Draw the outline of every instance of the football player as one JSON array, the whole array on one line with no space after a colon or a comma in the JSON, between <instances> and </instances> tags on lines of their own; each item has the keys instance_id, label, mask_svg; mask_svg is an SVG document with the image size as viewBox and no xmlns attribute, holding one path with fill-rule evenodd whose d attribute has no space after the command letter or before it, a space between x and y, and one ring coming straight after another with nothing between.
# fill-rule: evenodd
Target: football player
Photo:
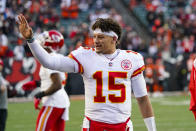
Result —
<instances>
[{"instance_id":1,"label":"football player","mask_svg":"<svg viewBox=\"0 0 196 131\"><path fill-rule=\"evenodd\" d=\"M0 131L5 131L7 118L8 114L8 102L7 91L8 93L7 89L7 85L9 85L5 83L7 83L5 79L3 77L2 72L4 65L3 61L0 57Z\"/></svg>"},{"instance_id":2,"label":"football player","mask_svg":"<svg viewBox=\"0 0 196 131\"><path fill-rule=\"evenodd\" d=\"M196 121L196 81L195 77L196 73L196 59L195 59L192 65L192 67L190 79L189 86L189 90L191 94L190 104L189 106L190 112L191 110L193 114Z\"/></svg>"},{"instance_id":3,"label":"football player","mask_svg":"<svg viewBox=\"0 0 196 131\"><path fill-rule=\"evenodd\" d=\"M70 104L68 96L64 89L65 80L66 74L63 72L61 72L54 70L49 69L42 66L41 65L39 74L41 81L41 85L36 81L31 81L24 84L22 88L26 91L27 90L32 90L38 86L40 85L41 89L41 91L34 95L34 105L35 109L39 109L40 109L40 110L39 114L37 118L36 127L36 131L64 131L65 129L65 121L69 119L68 112ZM39 44L52 56L61 56L59 57L63 56L54 52L56 52L62 47L64 43L64 39L62 35L62 34L55 30L49 30L51 31L46 31L36 37L36 38L41 40L42 42ZM39 106L40 102L40 100L42 101L43 105L41 110Z\"/></svg>"},{"instance_id":4,"label":"football player","mask_svg":"<svg viewBox=\"0 0 196 131\"><path fill-rule=\"evenodd\" d=\"M126 130L132 131L133 129L132 123L130 119L131 113L131 91L132 89L137 100L148 131L156 131L155 119L153 111L146 89L146 84L143 76L144 64L143 57L139 53L128 50L122 50L115 48L120 39L121 35L121 28L118 23L113 20L109 18L106 19L98 18L92 26L93 34L93 40L95 48L91 48L81 47L76 50L72 51L69 56L52 56L47 53L40 45L41 41L33 37L33 32L31 28L23 15L22 14L18 16L19 20L19 29L24 38L26 39L30 48L34 55L40 62L44 66L48 68L66 72L79 72L83 77L85 88L85 116L83 122L83 131L128 131Z\"/></svg>"}]
</instances>

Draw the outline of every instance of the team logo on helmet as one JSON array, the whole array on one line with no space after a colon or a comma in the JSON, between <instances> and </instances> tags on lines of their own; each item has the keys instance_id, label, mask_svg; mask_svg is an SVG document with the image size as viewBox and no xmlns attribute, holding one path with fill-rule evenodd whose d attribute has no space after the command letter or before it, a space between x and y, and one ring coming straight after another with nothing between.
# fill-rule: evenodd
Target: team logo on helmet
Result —
<instances>
[{"instance_id":1,"label":"team logo on helmet","mask_svg":"<svg viewBox=\"0 0 196 131\"><path fill-rule=\"evenodd\" d=\"M64 40L63 35L59 32L55 30L52 30L48 31L49 38L46 40L44 46L50 47L54 50L58 50L59 49L64 45Z\"/></svg>"},{"instance_id":2,"label":"team logo on helmet","mask_svg":"<svg viewBox=\"0 0 196 131\"><path fill-rule=\"evenodd\" d=\"M121 62L121 67L125 70L130 70L132 66L131 61L126 59Z\"/></svg>"}]
</instances>

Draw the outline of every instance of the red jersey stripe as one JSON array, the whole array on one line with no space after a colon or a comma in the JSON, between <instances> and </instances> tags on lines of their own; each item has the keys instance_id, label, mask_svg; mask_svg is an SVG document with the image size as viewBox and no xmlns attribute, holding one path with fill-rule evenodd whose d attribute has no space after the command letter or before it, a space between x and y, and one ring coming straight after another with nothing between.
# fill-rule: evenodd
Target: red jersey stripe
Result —
<instances>
[{"instance_id":1,"label":"red jersey stripe","mask_svg":"<svg viewBox=\"0 0 196 131\"><path fill-rule=\"evenodd\" d=\"M137 75L142 73L143 70L144 72L145 66L143 66L134 71L131 77L133 77L137 76Z\"/></svg>"},{"instance_id":2,"label":"red jersey stripe","mask_svg":"<svg viewBox=\"0 0 196 131\"><path fill-rule=\"evenodd\" d=\"M79 73L81 73L81 75L84 71L82 66L78 60L72 55L74 54L69 54L68 57L70 57L70 58L75 60L78 64Z\"/></svg>"}]
</instances>

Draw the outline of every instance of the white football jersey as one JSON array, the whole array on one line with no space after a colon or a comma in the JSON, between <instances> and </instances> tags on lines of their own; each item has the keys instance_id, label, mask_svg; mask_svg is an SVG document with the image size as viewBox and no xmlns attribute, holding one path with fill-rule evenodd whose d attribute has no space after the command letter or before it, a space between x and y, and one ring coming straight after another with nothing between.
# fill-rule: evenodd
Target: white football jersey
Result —
<instances>
[{"instance_id":1,"label":"white football jersey","mask_svg":"<svg viewBox=\"0 0 196 131\"><path fill-rule=\"evenodd\" d=\"M41 91L47 90L51 85L52 83L51 77L50 79L51 74L56 73L58 73L61 79L62 84L62 88L57 91L51 95L43 97L42 100L43 105L46 106L51 106L61 108L69 107L70 106L70 102L67 94L64 89L65 81L67 78L66 79L66 74L64 72L60 72L55 70L51 70L42 66L41 65L39 74L41 81ZM51 55L61 55L59 54L51 53Z\"/></svg>"},{"instance_id":2,"label":"white football jersey","mask_svg":"<svg viewBox=\"0 0 196 131\"><path fill-rule=\"evenodd\" d=\"M109 123L119 123L124 122L130 117L131 113L131 79L132 79L139 74L141 74L145 68L143 58L140 54L132 51L117 50L118 55L112 60L110 60L100 53L96 53L94 48L81 47L76 50L70 53L69 57L75 60L78 64L75 70L82 74L84 82L85 88L85 116L86 116L93 120L98 121Z\"/></svg>"}]
</instances>

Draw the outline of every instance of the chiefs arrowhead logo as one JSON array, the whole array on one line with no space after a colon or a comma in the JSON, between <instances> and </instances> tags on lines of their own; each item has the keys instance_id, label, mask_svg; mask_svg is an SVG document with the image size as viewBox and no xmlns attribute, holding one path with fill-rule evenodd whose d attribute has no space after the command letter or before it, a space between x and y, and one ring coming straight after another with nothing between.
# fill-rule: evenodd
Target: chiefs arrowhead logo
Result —
<instances>
[{"instance_id":1,"label":"chiefs arrowhead logo","mask_svg":"<svg viewBox=\"0 0 196 131\"><path fill-rule=\"evenodd\" d=\"M125 70L130 70L132 67L131 61L126 59L121 62L121 67Z\"/></svg>"}]
</instances>

